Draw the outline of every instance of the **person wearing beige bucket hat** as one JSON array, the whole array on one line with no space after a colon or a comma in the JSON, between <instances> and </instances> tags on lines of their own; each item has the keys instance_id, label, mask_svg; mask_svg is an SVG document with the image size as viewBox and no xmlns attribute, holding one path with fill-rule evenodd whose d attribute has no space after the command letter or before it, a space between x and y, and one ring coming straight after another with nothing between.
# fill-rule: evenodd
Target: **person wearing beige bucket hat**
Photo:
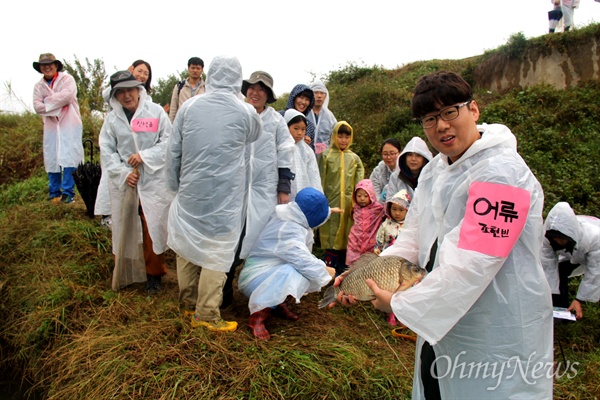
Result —
<instances>
[{"instance_id":1,"label":"person wearing beige bucket hat","mask_svg":"<svg viewBox=\"0 0 600 400\"><path fill-rule=\"evenodd\" d=\"M223 290L223 307L227 306L233 302L233 281L236 269L248 255L259 235L266 225L270 216L278 204L285 204L290 202L291 182L294 178L293 169L293 161L294 141L290 135L283 117L274 109L267 105L276 101L273 86L273 77L265 71L254 71L249 78L242 81L241 93L246 97L246 101L253 107L260 116L263 127L261 137L255 142L249 145L252 173L245 227L239 240L240 242Z\"/></svg>"},{"instance_id":2,"label":"person wearing beige bucket hat","mask_svg":"<svg viewBox=\"0 0 600 400\"><path fill-rule=\"evenodd\" d=\"M54 203L61 203L69 204L74 201L75 191L75 185L72 175L83 158L82 131L83 130L79 107L77 100L77 88L74 78L63 71L63 65L52 53L44 53L39 56L39 60L33 63L33 68L44 76L34 85L33 104L37 114L42 116L44 124L43 145L44 165L49 178L49 195L48 199Z\"/></svg>"}]
</instances>

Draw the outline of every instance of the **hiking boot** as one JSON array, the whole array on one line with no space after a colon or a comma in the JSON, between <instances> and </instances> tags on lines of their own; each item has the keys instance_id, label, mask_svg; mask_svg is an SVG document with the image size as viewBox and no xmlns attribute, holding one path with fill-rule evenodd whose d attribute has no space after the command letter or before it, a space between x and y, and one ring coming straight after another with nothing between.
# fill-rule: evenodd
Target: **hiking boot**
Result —
<instances>
[{"instance_id":1,"label":"hiking boot","mask_svg":"<svg viewBox=\"0 0 600 400\"><path fill-rule=\"evenodd\" d=\"M292 321L296 321L300 318L299 317L298 315L291 312L285 303L281 303L275 308L273 312L275 316L280 317L280 318Z\"/></svg>"},{"instance_id":2,"label":"hiking boot","mask_svg":"<svg viewBox=\"0 0 600 400\"><path fill-rule=\"evenodd\" d=\"M62 196L60 200L63 204L70 204L74 202L74 197L66 194L62 194Z\"/></svg>"},{"instance_id":3,"label":"hiking boot","mask_svg":"<svg viewBox=\"0 0 600 400\"><path fill-rule=\"evenodd\" d=\"M267 318L271 315L271 308L266 308L262 310L254 313L250 315L249 320L248 326L254 336L258 339L266 341L270 339L270 335L266 328L264 324Z\"/></svg>"},{"instance_id":4,"label":"hiking boot","mask_svg":"<svg viewBox=\"0 0 600 400\"><path fill-rule=\"evenodd\" d=\"M48 199L52 204L56 205L60 203L61 201L61 196L58 196L54 197L49 197Z\"/></svg>"},{"instance_id":5,"label":"hiking boot","mask_svg":"<svg viewBox=\"0 0 600 400\"><path fill-rule=\"evenodd\" d=\"M147 275L146 290L146 292L150 295L154 295L158 293L160 291L161 287L161 277L159 276L155 276Z\"/></svg>"},{"instance_id":6,"label":"hiking boot","mask_svg":"<svg viewBox=\"0 0 600 400\"><path fill-rule=\"evenodd\" d=\"M204 327L212 331L227 332L234 332L237 328L237 322L233 321L218 320L216 321L207 321L199 320L194 314L191 318L191 326L194 328L200 327Z\"/></svg>"}]
</instances>

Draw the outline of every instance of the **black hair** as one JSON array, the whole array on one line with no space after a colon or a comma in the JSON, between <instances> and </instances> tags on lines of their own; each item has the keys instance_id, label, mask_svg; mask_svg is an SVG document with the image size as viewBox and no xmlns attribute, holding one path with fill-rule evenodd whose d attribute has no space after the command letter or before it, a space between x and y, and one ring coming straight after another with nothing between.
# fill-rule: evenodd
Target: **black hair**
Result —
<instances>
[{"instance_id":1,"label":"black hair","mask_svg":"<svg viewBox=\"0 0 600 400\"><path fill-rule=\"evenodd\" d=\"M383 141L380 147L380 154L383 150L383 147L387 144L389 144L395 147L400 152L402 151L402 147L399 141L395 138L388 138Z\"/></svg>"},{"instance_id":2,"label":"black hair","mask_svg":"<svg viewBox=\"0 0 600 400\"><path fill-rule=\"evenodd\" d=\"M575 240L568 236L557 230L550 229L545 232L545 237L549 240L550 244L554 251L558 251L563 249L567 252L572 254L575 246L577 244ZM553 238L557 238L565 240L569 243L563 246L558 244Z\"/></svg>"},{"instance_id":3,"label":"black hair","mask_svg":"<svg viewBox=\"0 0 600 400\"><path fill-rule=\"evenodd\" d=\"M297 115L297 116L291 119L287 124L288 127L301 121L302 121L306 124L305 125L307 124L307 120L304 115Z\"/></svg>"},{"instance_id":4,"label":"black hair","mask_svg":"<svg viewBox=\"0 0 600 400\"><path fill-rule=\"evenodd\" d=\"M198 57L191 57L188 61L188 65L187 63L188 68L192 65L200 65L203 69L204 67L204 63L202 59Z\"/></svg>"},{"instance_id":5,"label":"black hair","mask_svg":"<svg viewBox=\"0 0 600 400\"><path fill-rule=\"evenodd\" d=\"M412 99L412 113L414 118L420 118L431 112L438 111L440 107L449 106L454 104L472 100L473 98L472 88L464 79L455 73L446 71L441 71L425 75L420 78L414 90L414 95Z\"/></svg>"},{"instance_id":6,"label":"black hair","mask_svg":"<svg viewBox=\"0 0 600 400\"><path fill-rule=\"evenodd\" d=\"M140 65L143 64L147 67L149 72L147 81L143 84L145 88L147 93L150 93L151 89L152 74L152 70L150 64L142 59L138 59L132 63L133 68L135 68Z\"/></svg>"},{"instance_id":7,"label":"black hair","mask_svg":"<svg viewBox=\"0 0 600 400\"><path fill-rule=\"evenodd\" d=\"M341 124L338 129L337 134L346 134L351 136L352 135L352 131L350 127L349 126L345 124Z\"/></svg>"}]
</instances>

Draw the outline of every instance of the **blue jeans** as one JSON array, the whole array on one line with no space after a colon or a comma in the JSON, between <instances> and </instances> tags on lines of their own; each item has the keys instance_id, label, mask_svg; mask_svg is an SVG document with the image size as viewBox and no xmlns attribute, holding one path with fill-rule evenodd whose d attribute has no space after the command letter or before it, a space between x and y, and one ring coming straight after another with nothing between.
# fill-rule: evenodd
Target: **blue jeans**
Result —
<instances>
[{"instance_id":1,"label":"blue jeans","mask_svg":"<svg viewBox=\"0 0 600 400\"><path fill-rule=\"evenodd\" d=\"M67 168L62 168L62 172L52 173L48 173L49 183L49 198L61 197L62 193L72 197L75 195L75 185L74 180L72 175L76 168L74 167L65 167Z\"/></svg>"}]
</instances>

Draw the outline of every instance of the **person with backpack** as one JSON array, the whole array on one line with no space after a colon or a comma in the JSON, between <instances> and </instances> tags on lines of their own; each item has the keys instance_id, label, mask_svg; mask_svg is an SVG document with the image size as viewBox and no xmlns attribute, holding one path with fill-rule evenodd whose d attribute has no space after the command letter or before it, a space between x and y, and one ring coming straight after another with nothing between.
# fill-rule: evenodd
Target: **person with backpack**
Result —
<instances>
[{"instance_id":1,"label":"person with backpack","mask_svg":"<svg viewBox=\"0 0 600 400\"><path fill-rule=\"evenodd\" d=\"M186 79L179 82L174 86L169 109L169 118L171 122L173 122L178 111L184 102L194 96L205 93L205 83L202 78L204 63L202 59L198 57L193 57L188 60L188 69L189 77Z\"/></svg>"}]
</instances>

